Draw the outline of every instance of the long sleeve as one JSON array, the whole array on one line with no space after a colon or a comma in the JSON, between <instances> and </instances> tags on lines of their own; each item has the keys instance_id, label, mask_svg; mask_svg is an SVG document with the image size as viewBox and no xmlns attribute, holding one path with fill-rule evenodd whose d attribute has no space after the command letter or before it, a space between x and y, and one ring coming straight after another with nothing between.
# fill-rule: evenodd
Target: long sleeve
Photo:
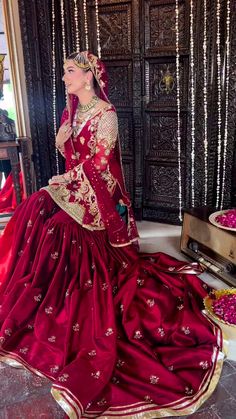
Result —
<instances>
[{"instance_id":1,"label":"long sleeve","mask_svg":"<svg viewBox=\"0 0 236 419\"><path fill-rule=\"evenodd\" d=\"M95 128L93 123L87 128L91 132L90 141L95 143L89 155L82 160L72 169L68 171L63 175L53 178L49 186L49 191L51 195L61 207L66 209L69 213L85 227L90 228L106 229L107 231L110 243L115 246L123 246L129 244L133 237L137 237L134 218L133 220L130 200L123 185L123 181L122 172L117 145L118 131L118 122L116 113L113 108L108 108L102 114ZM128 225L123 221L116 208L117 203L126 206L128 213ZM81 215L77 215L77 208Z\"/></svg>"},{"instance_id":2,"label":"long sleeve","mask_svg":"<svg viewBox=\"0 0 236 419\"><path fill-rule=\"evenodd\" d=\"M87 165L92 165L97 172L100 173L106 170L112 157L112 153L116 144L118 133L118 123L117 116L116 112L112 111L106 111L102 116L99 122L96 137L96 146L94 155L89 159L83 163L83 167L85 170ZM81 164L66 173L70 176L68 178L72 180L76 180L78 176L78 169L80 172Z\"/></svg>"}]
</instances>

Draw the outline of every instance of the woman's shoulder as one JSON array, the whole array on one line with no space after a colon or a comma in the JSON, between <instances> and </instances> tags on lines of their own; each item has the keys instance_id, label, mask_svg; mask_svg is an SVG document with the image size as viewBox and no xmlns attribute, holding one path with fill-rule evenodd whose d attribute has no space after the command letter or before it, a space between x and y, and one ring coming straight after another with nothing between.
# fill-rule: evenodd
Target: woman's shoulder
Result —
<instances>
[{"instance_id":1,"label":"woman's shoulder","mask_svg":"<svg viewBox=\"0 0 236 419\"><path fill-rule=\"evenodd\" d=\"M112 103L104 101L105 100L100 99L99 104L99 108L101 112L111 111L112 109L112 111L116 112L115 106Z\"/></svg>"}]
</instances>

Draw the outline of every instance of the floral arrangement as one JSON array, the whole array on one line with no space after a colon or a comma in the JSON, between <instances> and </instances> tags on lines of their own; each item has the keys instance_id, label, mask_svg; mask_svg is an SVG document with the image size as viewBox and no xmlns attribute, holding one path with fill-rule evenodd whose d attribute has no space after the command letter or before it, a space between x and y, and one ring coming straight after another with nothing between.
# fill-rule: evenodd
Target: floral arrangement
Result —
<instances>
[{"instance_id":1,"label":"floral arrangement","mask_svg":"<svg viewBox=\"0 0 236 419\"><path fill-rule=\"evenodd\" d=\"M212 316L226 324L236 327L236 288L230 288L232 289L216 290L214 291L208 296L204 299L204 304L206 309Z\"/></svg>"},{"instance_id":2,"label":"floral arrangement","mask_svg":"<svg viewBox=\"0 0 236 419\"><path fill-rule=\"evenodd\" d=\"M215 221L221 225L225 227L231 228L235 228L236 230L236 209L231 209L227 211L226 211L223 213L217 216L216 215Z\"/></svg>"}]
</instances>

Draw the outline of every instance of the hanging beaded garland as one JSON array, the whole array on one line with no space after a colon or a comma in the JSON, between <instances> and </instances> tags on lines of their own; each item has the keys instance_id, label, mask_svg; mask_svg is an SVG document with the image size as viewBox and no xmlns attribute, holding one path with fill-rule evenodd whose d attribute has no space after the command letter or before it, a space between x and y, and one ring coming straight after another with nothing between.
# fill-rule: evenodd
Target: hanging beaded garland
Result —
<instances>
[{"instance_id":1,"label":"hanging beaded garland","mask_svg":"<svg viewBox=\"0 0 236 419\"><path fill-rule=\"evenodd\" d=\"M78 11L78 7L77 0L74 0L74 13L75 29L76 31L75 35L76 41L76 51L79 52L80 50L80 45L79 28Z\"/></svg>"},{"instance_id":2,"label":"hanging beaded garland","mask_svg":"<svg viewBox=\"0 0 236 419\"><path fill-rule=\"evenodd\" d=\"M216 191L216 208L220 207L219 206L220 192L220 172L221 164L222 140L221 131L222 123L221 112L222 108L221 93L221 65L220 42L221 41L220 34L220 22L221 4L221 0L217 0L216 18L217 22L217 34L216 38L217 60L217 94L218 92L217 98L218 120L218 134L217 157L217 168Z\"/></svg>"},{"instance_id":3,"label":"hanging beaded garland","mask_svg":"<svg viewBox=\"0 0 236 419\"><path fill-rule=\"evenodd\" d=\"M180 65L179 42L179 2L180 1L176 0L175 12L176 12L175 26L176 32L176 73L177 105L177 133L178 155L178 174L179 194L179 220L182 221L182 192L181 169L181 130L180 107Z\"/></svg>"},{"instance_id":4,"label":"hanging beaded garland","mask_svg":"<svg viewBox=\"0 0 236 419\"><path fill-rule=\"evenodd\" d=\"M89 48L88 37L88 29L87 12L87 1L85 0L83 0L83 4L84 18L84 22L85 36L86 50L90 49Z\"/></svg>"},{"instance_id":5,"label":"hanging beaded garland","mask_svg":"<svg viewBox=\"0 0 236 419\"><path fill-rule=\"evenodd\" d=\"M221 202L220 209L222 209L224 204L225 183L226 167L227 154L228 136L228 124L229 102L229 85L230 63L230 23L231 19L230 12L231 4L230 0L227 0L227 5L226 28L226 42L225 40L226 47L226 59L225 68L226 66L225 75L225 117L224 136L224 140L223 163L222 183L221 198Z\"/></svg>"},{"instance_id":6,"label":"hanging beaded garland","mask_svg":"<svg viewBox=\"0 0 236 419\"><path fill-rule=\"evenodd\" d=\"M64 10L64 0L61 0L60 4L61 8L61 19L62 35L62 44L63 56L63 60L65 61L67 54L66 55L66 50L65 33L65 27Z\"/></svg>"},{"instance_id":7,"label":"hanging beaded garland","mask_svg":"<svg viewBox=\"0 0 236 419\"><path fill-rule=\"evenodd\" d=\"M190 0L190 81L191 103L191 198L191 202L193 208L195 204L195 100L194 77L194 36L193 31L194 17L193 0Z\"/></svg>"},{"instance_id":8,"label":"hanging beaded garland","mask_svg":"<svg viewBox=\"0 0 236 419\"><path fill-rule=\"evenodd\" d=\"M98 57L101 58L101 53L100 36L100 32L99 15L98 4L98 0L95 0L95 5L96 21L97 38L97 47Z\"/></svg>"},{"instance_id":9,"label":"hanging beaded garland","mask_svg":"<svg viewBox=\"0 0 236 419\"><path fill-rule=\"evenodd\" d=\"M53 116L53 121L54 135L56 138L57 131L56 110L56 67L55 46L55 0L52 0L52 96ZM58 176L59 174L59 153L56 147L55 146L56 167L56 172Z\"/></svg>"},{"instance_id":10,"label":"hanging beaded garland","mask_svg":"<svg viewBox=\"0 0 236 419\"><path fill-rule=\"evenodd\" d=\"M204 112L204 205L207 205L208 183L208 106L207 83L207 0L204 0L204 27L203 50L203 63L204 81L203 92Z\"/></svg>"}]
</instances>

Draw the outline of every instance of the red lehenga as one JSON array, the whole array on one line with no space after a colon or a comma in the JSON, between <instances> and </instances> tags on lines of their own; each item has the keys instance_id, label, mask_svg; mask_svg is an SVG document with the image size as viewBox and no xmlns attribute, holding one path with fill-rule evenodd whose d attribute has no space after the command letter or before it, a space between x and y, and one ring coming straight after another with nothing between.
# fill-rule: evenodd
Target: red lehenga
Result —
<instances>
[{"instance_id":1,"label":"red lehenga","mask_svg":"<svg viewBox=\"0 0 236 419\"><path fill-rule=\"evenodd\" d=\"M3 213L9 213L15 210L16 206L17 206L16 195L15 193L13 180L12 173L10 173L7 178L5 182L3 187L0 192L0 214ZM22 173L21 171L19 176L21 191L21 196L22 200L25 200L26 198L23 188L23 184Z\"/></svg>"},{"instance_id":2,"label":"red lehenga","mask_svg":"<svg viewBox=\"0 0 236 419\"><path fill-rule=\"evenodd\" d=\"M1 305L0 316L0 359L14 366L21 365L36 373L48 377L52 382L52 394L70 418L152 418L191 414L209 397L218 382L223 360L221 330L202 314L202 300L207 292L207 286L195 275L196 269L165 254L139 254L132 242L136 237L136 229L128 197L124 188L115 137L116 113L111 104L88 119L75 138L66 144L65 151L67 173L62 177L54 178L47 187L34 194L18 207L6 228L0 242L0 273L1 277L0 300ZM128 208L128 226L121 218L115 209L118 202Z\"/></svg>"}]
</instances>

